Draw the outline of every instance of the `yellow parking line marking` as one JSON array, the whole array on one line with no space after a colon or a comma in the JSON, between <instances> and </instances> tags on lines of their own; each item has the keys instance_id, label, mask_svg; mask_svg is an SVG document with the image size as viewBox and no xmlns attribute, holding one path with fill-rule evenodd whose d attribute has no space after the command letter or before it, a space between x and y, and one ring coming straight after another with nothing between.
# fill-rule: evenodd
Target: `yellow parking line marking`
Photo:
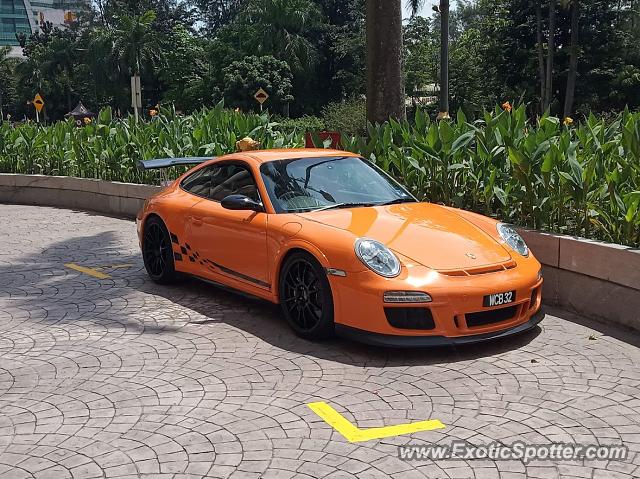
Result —
<instances>
[{"instance_id":1,"label":"yellow parking line marking","mask_svg":"<svg viewBox=\"0 0 640 479\"><path fill-rule=\"evenodd\" d=\"M109 279L110 276L95 269L81 266L74 263L68 263L63 266L74 270L91 276L100 279Z\"/></svg>"},{"instance_id":2,"label":"yellow parking line marking","mask_svg":"<svg viewBox=\"0 0 640 479\"><path fill-rule=\"evenodd\" d=\"M392 426L368 428L369 429L361 429L355 426L328 404L324 402L308 403L309 408L350 442L360 442L391 437L423 431L442 429L446 427L440 420L428 420Z\"/></svg>"}]
</instances>

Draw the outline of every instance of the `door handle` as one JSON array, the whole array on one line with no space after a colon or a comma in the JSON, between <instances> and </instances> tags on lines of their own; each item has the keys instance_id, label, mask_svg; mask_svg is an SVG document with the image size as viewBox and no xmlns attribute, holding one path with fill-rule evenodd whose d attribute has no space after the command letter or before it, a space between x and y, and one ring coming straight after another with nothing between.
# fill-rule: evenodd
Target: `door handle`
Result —
<instances>
[{"instance_id":1,"label":"door handle","mask_svg":"<svg viewBox=\"0 0 640 479\"><path fill-rule=\"evenodd\" d=\"M194 217L192 217L192 222L194 226L201 226L203 225L203 221L202 218Z\"/></svg>"}]
</instances>

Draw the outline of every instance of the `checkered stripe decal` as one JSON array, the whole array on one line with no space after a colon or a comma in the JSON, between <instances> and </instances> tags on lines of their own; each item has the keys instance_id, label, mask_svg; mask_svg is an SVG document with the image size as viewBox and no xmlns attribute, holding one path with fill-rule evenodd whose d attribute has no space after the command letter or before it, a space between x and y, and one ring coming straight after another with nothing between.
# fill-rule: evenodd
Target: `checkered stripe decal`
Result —
<instances>
[{"instance_id":1,"label":"checkered stripe decal","mask_svg":"<svg viewBox=\"0 0 640 479\"><path fill-rule=\"evenodd\" d=\"M191 262L199 261L201 265L205 263L200 259L199 253L192 250L191 246L187 243L181 244L177 235L173 233L170 233L171 240L174 245L176 245L174 248L174 261L183 261L185 257ZM175 250L177 247L178 251Z\"/></svg>"},{"instance_id":2,"label":"checkered stripe decal","mask_svg":"<svg viewBox=\"0 0 640 479\"><path fill-rule=\"evenodd\" d=\"M235 271L225 267L201 256L198 251L194 251L188 243L181 244L177 235L173 233L170 233L171 240L174 246L174 250L173 252L175 261L187 261L183 258L187 258L189 262L195 263L197 262L201 265L206 266L211 270L218 273L220 272L240 278L263 287L270 288L270 284Z\"/></svg>"}]
</instances>

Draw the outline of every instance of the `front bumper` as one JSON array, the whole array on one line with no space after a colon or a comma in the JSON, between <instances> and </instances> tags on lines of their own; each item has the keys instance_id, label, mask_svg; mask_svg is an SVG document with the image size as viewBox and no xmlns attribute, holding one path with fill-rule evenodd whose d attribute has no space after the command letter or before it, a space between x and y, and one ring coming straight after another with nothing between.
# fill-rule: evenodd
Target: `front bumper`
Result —
<instances>
[{"instance_id":1,"label":"front bumper","mask_svg":"<svg viewBox=\"0 0 640 479\"><path fill-rule=\"evenodd\" d=\"M419 265L407 265L397 278L387 279L370 272L348 273L346 277L329 276L334 300L336 330L348 333L353 330L366 332L379 337L390 337L393 344L395 337L410 337L417 343L430 344L434 341L441 344L464 343L468 337L477 340L484 337L492 338L506 331L516 330L531 321L541 307L543 281L538 275L540 265L535 259L529 258L513 268L493 273L453 277L434 271ZM407 303L384 303L384 291L423 291L431 296L432 302L419 304ZM487 295L507 291L515 291L515 301L507 306L486 307L482 299ZM399 321L403 314L402 310L406 310L407 314L422 316L423 322ZM427 316L431 316L431 323L417 311L428 311ZM435 340L429 338L451 338L451 340Z\"/></svg>"},{"instance_id":2,"label":"front bumper","mask_svg":"<svg viewBox=\"0 0 640 479\"><path fill-rule=\"evenodd\" d=\"M375 333L339 324L335 325L336 334L342 337L354 340L363 343L375 346L405 348L451 346L471 344L500 339L525 332L532 329L545 318L545 310L541 307L528 321L517 326L497 331L481 334L454 337L440 336L406 336Z\"/></svg>"}]
</instances>

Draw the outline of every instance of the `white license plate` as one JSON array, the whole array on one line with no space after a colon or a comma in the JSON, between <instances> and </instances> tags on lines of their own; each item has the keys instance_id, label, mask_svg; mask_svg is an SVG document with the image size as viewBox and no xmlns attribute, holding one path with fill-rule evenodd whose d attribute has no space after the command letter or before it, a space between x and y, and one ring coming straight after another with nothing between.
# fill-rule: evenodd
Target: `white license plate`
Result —
<instances>
[{"instance_id":1,"label":"white license plate","mask_svg":"<svg viewBox=\"0 0 640 479\"><path fill-rule=\"evenodd\" d=\"M516 290L506 292L493 294L484 296L483 305L485 307L493 307L497 306L506 305L512 303L516 300Z\"/></svg>"}]
</instances>

